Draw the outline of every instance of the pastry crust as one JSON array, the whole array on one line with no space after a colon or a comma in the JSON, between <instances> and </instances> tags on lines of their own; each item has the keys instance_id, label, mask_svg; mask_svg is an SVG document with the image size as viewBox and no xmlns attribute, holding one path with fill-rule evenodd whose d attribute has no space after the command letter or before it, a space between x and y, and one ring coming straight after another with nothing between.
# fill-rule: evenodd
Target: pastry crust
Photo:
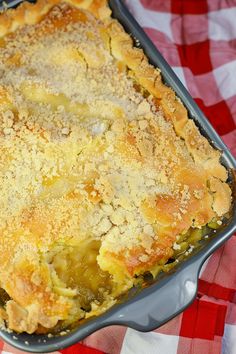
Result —
<instances>
[{"instance_id":1,"label":"pastry crust","mask_svg":"<svg viewBox=\"0 0 236 354\"><path fill-rule=\"evenodd\" d=\"M166 119L171 120L178 136L184 139L188 149L195 161L203 165L205 170L209 172L209 176L213 175L215 177L219 178L224 181L227 179L227 173L225 169L219 162L220 152L214 149L204 137L200 133L194 122L194 121L188 119L188 114L186 109L170 87L168 87L163 83L160 70L156 69L148 63L147 57L144 54L142 49L134 48L132 40L128 34L124 32L123 28L117 21L113 20L108 28L111 39L111 47L112 53L116 59L123 61L126 66L132 71L135 78L140 85L154 96L154 98L158 99L158 105L163 111Z\"/></svg>"},{"instance_id":2,"label":"pastry crust","mask_svg":"<svg viewBox=\"0 0 236 354\"><path fill-rule=\"evenodd\" d=\"M9 9L2 14L1 13L0 33L0 37L2 37L9 33L16 31L20 27L26 25L30 25L37 24L50 10L54 6L62 2L59 0L41 0L33 4L25 1L21 4L15 9ZM107 5L107 0L67 0L63 2L65 2L79 8L88 10L99 19L104 20L110 16L111 12Z\"/></svg>"},{"instance_id":3,"label":"pastry crust","mask_svg":"<svg viewBox=\"0 0 236 354\"><path fill-rule=\"evenodd\" d=\"M134 47L132 39L112 16L106 0L78 0L61 2L57 0L40 0L34 5L25 2L14 10L8 10L0 16L0 60L2 65L0 73L0 141L1 187L0 250L1 264L0 271L1 287L7 295L6 303L0 313L10 329L20 332L39 333L62 329L84 318L102 313L116 301L116 297L135 284L137 276L149 271L155 274L182 246L180 239L188 246L198 240L204 227L212 221L219 224L231 207L231 191L227 183L227 172L220 162L220 155L200 133L194 122L188 118L186 109L173 91L163 83L160 70L150 65L142 50Z\"/></svg>"}]
</instances>

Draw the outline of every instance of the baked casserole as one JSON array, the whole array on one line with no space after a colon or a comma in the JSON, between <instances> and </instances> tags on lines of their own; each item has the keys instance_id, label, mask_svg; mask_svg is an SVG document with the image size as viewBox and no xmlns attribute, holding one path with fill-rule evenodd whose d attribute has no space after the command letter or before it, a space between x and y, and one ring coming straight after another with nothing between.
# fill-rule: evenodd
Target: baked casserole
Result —
<instances>
[{"instance_id":1,"label":"baked casserole","mask_svg":"<svg viewBox=\"0 0 236 354\"><path fill-rule=\"evenodd\" d=\"M156 276L159 271L167 270L171 258L173 264L178 261L178 255L191 250L204 233L207 227L218 228L231 207L231 190L227 182L227 171L220 162L220 154L200 133L193 120L189 119L185 108L173 91L162 82L161 72L149 64L142 50L134 47L132 39L112 16L106 0L68 0L64 2L57 0L39 0L36 4L24 3L14 10L8 10L0 15L0 149L1 217L0 260L1 313L2 325L17 332L38 333L56 333L82 320L102 313L116 302L119 296L143 280L146 273Z\"/></svg>"}]
</instances>

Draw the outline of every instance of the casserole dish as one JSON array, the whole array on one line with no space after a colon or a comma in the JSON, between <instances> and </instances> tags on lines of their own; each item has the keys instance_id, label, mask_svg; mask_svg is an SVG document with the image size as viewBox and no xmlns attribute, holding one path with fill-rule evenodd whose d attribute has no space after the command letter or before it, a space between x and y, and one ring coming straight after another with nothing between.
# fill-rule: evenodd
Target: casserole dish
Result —
<instances>
[{"instance_id":1,"label":"casserole dish","mask_svg":"<svg viewBox=\"0 0 236 354\"><path fill-rule=\"evenodd\" d=\"M166 275L160 275L157 282L155 281L137 294L130 292L127 299L123 300L104 315L97 317L86 322L77 329L63 337L59 337L48 338L48 336L36 335L17 335L6 334L8 338L12 337L19 348L23 346L29 346L30 351L37 351L44 352L57 349L63 346L69 345L79 340L93 331L101 327L111 324L126 324L134 328L142 330L149 330L162 324L175 315L184 309L193 298L196 291L196 285L198 273L201 265L205 258L228 237L233 230L233 218L226 219L221 229L213 239L209 238L201 242L200 246L193 252L191 258L184 260L173 272ZM203 134L209 139L214 140L216 149L221 147L224 152L222 159L230 174L230 169L234 167L232 158L220 141L208 125L203 123L201 116L184 92L184 90L172 74L167 70L165 62L159 58L157 53L153 52L151 46L146 47L147 41L134 22L130 20L129 14L122 10L122 4L118 2L111 2L114 14L125 26L128 31L131 31L133 36L138 39L153 64L161 68L166 83L173 87L186 106L189 110L190 114L199 124ZM145 304L145 313L141 313L142 303ZM158 301L151 301L152 297L158 295ZM233 174L231 173L232 184L233 182ZM148 309L146 305L148 301Z\"/></svg>"}]
</instances>

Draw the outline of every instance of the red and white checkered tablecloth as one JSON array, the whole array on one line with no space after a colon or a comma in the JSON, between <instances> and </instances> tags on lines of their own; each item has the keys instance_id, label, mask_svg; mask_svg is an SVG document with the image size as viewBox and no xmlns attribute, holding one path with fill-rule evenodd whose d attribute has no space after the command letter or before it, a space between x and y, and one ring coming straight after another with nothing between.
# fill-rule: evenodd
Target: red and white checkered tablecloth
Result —
<instances>
[{"instance_id":1,"label":"red and white checkered tablecloth","mask_svg":"<svg viewBox=\"0 0 236 354\"><path fill-rule=\"evenodd\" d=\"M135 17L159 49L208 118L230 149L236 155L236 8L236 0L125 0L128 6ZM157 330L149 333L140 333L134 330L118 326L114 326L100 330L87 338L80 343L60 352L64 354L99 354L103 353L116 354L236 354L236 234L226 244L213 254L205 264L200 278L198 296L192 305L181 314ZM22 353L0 341L0 354L13 353Z\"/></svg>"}]
</instances>

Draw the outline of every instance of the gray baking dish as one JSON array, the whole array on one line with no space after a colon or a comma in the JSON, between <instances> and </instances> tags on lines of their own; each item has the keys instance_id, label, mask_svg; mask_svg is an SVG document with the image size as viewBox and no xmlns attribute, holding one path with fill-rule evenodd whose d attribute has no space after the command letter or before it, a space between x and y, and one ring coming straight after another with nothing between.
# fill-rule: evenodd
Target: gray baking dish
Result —
<instances>
[{"instance_id":1,"label":"gray baking dish","mask_svg":"<svg viewBox=\"0 0 236 354\"><path fill-rule=\"evenodd\" d=\"M59 335L48 338L48 335L36 335L9 333L5 331L0 331L0 337L8 343L19 349L36 353L43 353L60 350L76 343L97 330L110 325L125 325L140 331L150 331L162 325L183 311L194 299L197 292L198 278L201 267L205 260L231 236L236 230L236 208L234 203L231 215L216 232L201 241L201 245L193 252L189 258L180 263L170 272L159 276L147 287L139 291L132 289L121 302L115 305L104 314L85 322L64 336ZM211 143L214 147L222 151L222 161L229 173L229 181L235 194L235 179L236 161L197 105L165 60L120 0L109 0L113 15L133 37L136 44L143 49L152 64L161 69L163 78L167 85L171 86L188 110L189 117L195 121L201 132ZM7 7L14 7L22 1L16 0L8 3Z\"/></svg>"}]
</instances>

